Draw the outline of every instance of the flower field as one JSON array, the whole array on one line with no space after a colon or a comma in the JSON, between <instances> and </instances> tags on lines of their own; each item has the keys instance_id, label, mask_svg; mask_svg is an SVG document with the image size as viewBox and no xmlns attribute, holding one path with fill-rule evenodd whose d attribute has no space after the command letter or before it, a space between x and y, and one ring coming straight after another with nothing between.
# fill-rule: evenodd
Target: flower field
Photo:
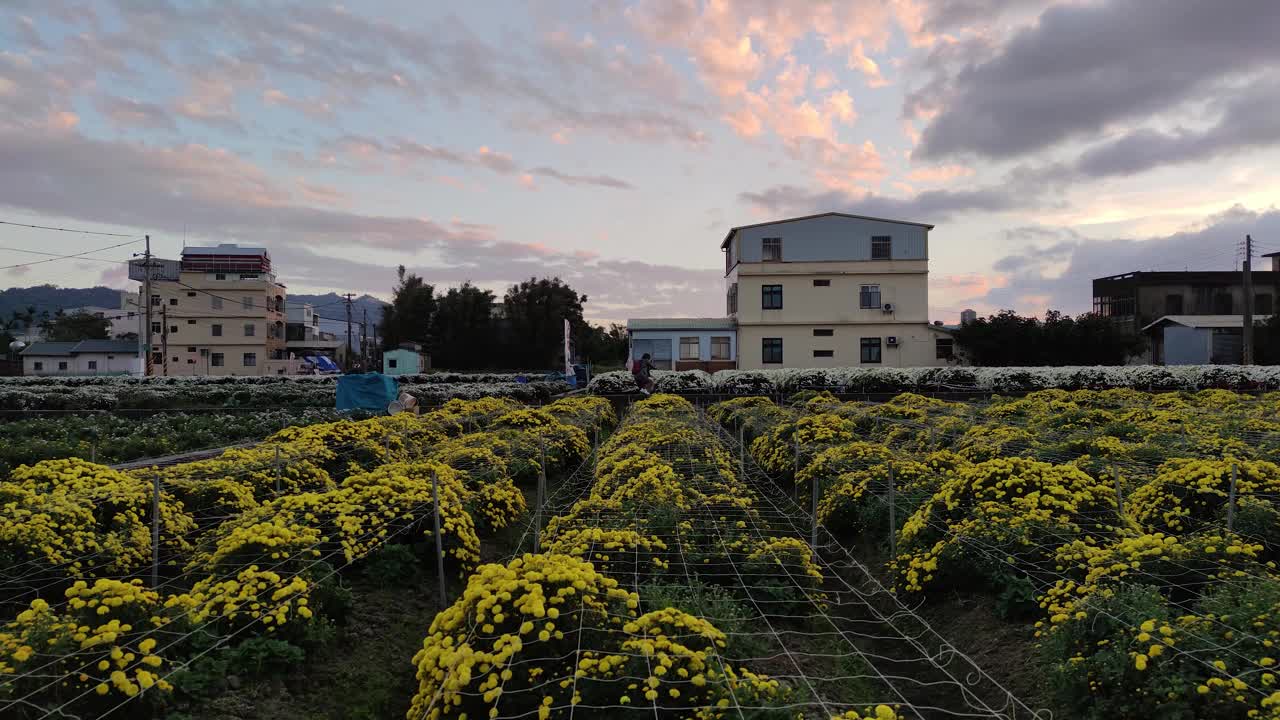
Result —
<instances>
[{"instance_id":1,"label":"flower field","mask_svg":"<svg viewBox=\"0 0 1280 720\"><path fill-rule=\"evenodd\" d=\"M631 403L621 419L602 397L565 398L534 409L507 398L454 399L427 413L289 426L254 445L166 468L121 472L71 457L19 466L0 487L0 613L0 709L5 717L147 717L199 711L210 656L299 674L356 603L348 579L410 563L431 569L442 560L450 587L441 610L414 633L421 645L381 671L411 681L399 706L409 719L576 717L908 719L943 717L1280 718L1280 568L1280 394L1053 389L965 404L905 393L883 403L845 401L810 390L787 398L744 396L702 407L670 394ZM981 647L949 619L962 601L1005 646Z\"/></svg>"},{"instance_id":2,"label":"flower field","mask_svg":"<svg viewBox=\"0 0 1280 720\"><path fill-rule=\"evenodd\" d=\"M542 473L558 476L590 454L592 438L616 422L606 401L589 398L561 400L534 411L504 397L450 401L423 416L402 415L289 427L248 448L228 450L214 459L124 473L76 458L43 461L14 469L0 486L0 610L8 619L0 622L0 716L23 718L64 714L78 717L163 715L172 700L196 691L198 661L229 649L247 657L318 643L346 613L352 600L341 578L391 551L432 566L436 551L433 511L438 493L443 560L450 575L468 574L478 566L482 539L528 517L525 496L517 486Z\"/></svg>"},{"instance_id":3,"label":"flower field","mask_svg":"<svg viewBox=\"0 0 1280 720\"><path fill-rule=\"evenodd\" d=\"M906 393L882 404L842 402L825 393L801 393L784 406L762 397L742 397L710 406L707 413L731 433L741 433L760 467L814 504L827 542L819 551L855 560L854 546L898 596L927 616L963 596L981 598L991 614L1007 625L1026 628L1026 645L1010 649L1024 674L1030 666L1056 716L1095 718L1278 718L1280 710L1276 668L1280 650L1280 467L1273 462L1280 439L1280 395L1245 396L1222 390L1160 394L1114 389L1039 392L977 404L953 403Z\"/></svg>"}]
</instances>

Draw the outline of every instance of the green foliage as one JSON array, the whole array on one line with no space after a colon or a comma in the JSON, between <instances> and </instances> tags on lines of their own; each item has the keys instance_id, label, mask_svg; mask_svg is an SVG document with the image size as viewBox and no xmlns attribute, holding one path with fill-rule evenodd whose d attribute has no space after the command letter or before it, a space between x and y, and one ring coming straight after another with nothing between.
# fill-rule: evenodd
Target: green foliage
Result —
<instances>
[{"instance_id":1,"label":"green foliage","mask_svg":"<svg viewBox=\"0 0 1280 720\"><path fill-rule=\"evenodd\" d=\"M400 544L384 545L366 559L363 564L364 573L375 585L386 586L401 583L415 576L419 569L418 556L410 545Z\"/></svg>"},{"instance_id":2,"label":"green foliage","mask_svg":"<svg viewBox=\"0 0 1280 720\"><path fill-rule=\"evenodd\" d=\"M59 310L56 314L40 323L41 329L46 340L52 342L67 342L90 339L108 339L111 322L108 318L101 318L83 311L67 314Z\"/></svg>"},{"instance_id":3,"label":"green foliage","mask_svg":"<svg viewBox=\"0 0 1280 720\"><path fill-rule=\"evenodd\" d=\"M1048 311L1043 319L1020 316L1010 309L966 324L954 331L955 341L966 358L978 366L1068 366L1123 365L1128 358L1144 349L1144 341L1110 320L1093 313L1082 314L1073 318L1056 311Z\"/></svg>"}]
</instances>

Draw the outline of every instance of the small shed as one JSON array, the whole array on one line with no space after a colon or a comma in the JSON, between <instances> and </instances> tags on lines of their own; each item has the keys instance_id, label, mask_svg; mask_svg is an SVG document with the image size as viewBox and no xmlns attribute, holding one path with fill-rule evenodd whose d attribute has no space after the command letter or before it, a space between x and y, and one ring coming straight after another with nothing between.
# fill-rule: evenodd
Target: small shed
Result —
<instances>
[{"instance_id":1,"label":"small shed","mask_svg":"<svg viewBox=\"0 0 1280 720\"><path fill-rule=\"evenodd\" d=\"M392 376L417 374L430 370L430 359L428 355L423 353L420 345L408 343L404 343L395 349L384 352L383 359L383 373Z\"/></svg>"},{"instance_id":2,"label":"small shed","mask_svg":"<svg viewBox=\"0 0 1280 720\"><path fill-rule=\"evenodd\" d=\"M1151 337L1151 361L1156 364L1172 365L1239 364L1242 360L1243 332L1243 315L1167 315L1145 326L1141 331Z\"/></svg>"}]
</instances>

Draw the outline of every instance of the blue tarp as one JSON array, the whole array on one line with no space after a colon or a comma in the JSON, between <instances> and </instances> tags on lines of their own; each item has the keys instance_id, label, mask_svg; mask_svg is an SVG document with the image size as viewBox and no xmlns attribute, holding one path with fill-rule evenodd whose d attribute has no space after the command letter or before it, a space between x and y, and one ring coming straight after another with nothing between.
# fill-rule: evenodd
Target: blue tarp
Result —
<instances>
[{"instance_id":1,"label":"blue tarp","mask_svg":"<svg viewBox=\"0 0 1280 720\"><path fill-rule=\"evenodd\" d=\"M385 411L388 405L398 397L398 386L394 378L378 373L363 373L338 376L336 392L336 410L347 410L364 409L376 411Z\"/></svg>"},{"instance_id":2,"label":"blue tarp","mask_svg":"<svg viewBox=\"0 0 1280 720\"><path fill-rule=\"evenodd\" d=\"M315 363L320 370L327 372L339 372L340 370L333 360L326 356L315 356Z\"/></svg>"}]
</instances>

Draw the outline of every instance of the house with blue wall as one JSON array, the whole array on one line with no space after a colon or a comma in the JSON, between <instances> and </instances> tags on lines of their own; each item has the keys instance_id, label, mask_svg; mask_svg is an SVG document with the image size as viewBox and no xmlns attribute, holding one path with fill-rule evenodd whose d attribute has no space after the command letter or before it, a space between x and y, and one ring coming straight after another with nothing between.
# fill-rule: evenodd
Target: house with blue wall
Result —
<instances>
[{"instance_id":1,"label":"house with blue wall","mask_svg":"<svg viewBox=\"0 0 1280 720\"><path fill-rule=\"evenodd\" d=\"M731 318L656 318L652 319L629 319L627 325L630 341L629 360L636 360L649 353L655 369L672 370L685 370L700 369L709 372L737 368L737 350L736 325Z\"/></svg>"}]
</instances>

